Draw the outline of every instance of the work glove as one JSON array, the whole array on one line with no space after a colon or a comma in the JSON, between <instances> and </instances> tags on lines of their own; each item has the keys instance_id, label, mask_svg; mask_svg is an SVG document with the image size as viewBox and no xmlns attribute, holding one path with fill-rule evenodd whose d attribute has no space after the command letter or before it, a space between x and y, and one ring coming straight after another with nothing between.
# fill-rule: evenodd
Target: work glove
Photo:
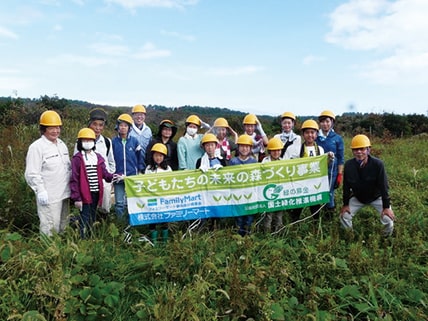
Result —
<instances>
[{"instance_id":1,"label":"work glove","mask_svg":"<svg viewBox=\"0 0 428 321\"><path fill-rule=\"evenodd\" d=\"M213 165L212 169L214 169L216 171L220 168L224 167L220 164L216 164L214 165Z\"/></svg>"},{"instance_id":2,"label":"work glove","mask_svg":"<svg viewBox=\"0 0 428 321\"><path fill-rule=\"evenodd\" d=\"M112 181L113 183L117 183L121 181L125 178L125 175L123 174L113 174L113 178Z\"/></svg>"},{"instance_id":3,"label":"work glove","mask_svg":"<svg viewBox=\"0 0 428 321\"><path fill-rule=\"evenodd\" d=\"M206 129L210 129L211 127L208 123L201 121L201 127Z\"/></svg>"},{"instance_id":4,"label":"work glove","mask_svg":"<svg viewBox=\"0 0 428 321\"><path fill-rule=\"evenodd\" d=\"M261 122L257 119L256 122L256 127L262 137L266 136L266 135L263 129Z\"/></svg>"},{"instance_id":5,"label":"work glove","mask_svg":"<svg viewBox=\"0 0 428 321\"><path fill-rule=\"evenodd\" d=\"M338 173L334 187L335 189L339 188L339 187L341 184L343 179L343 175L342 173Z\"/></svg>"},{"instance_id":6,"label":"work glove","mask_svg":"<svg viewBox=\"0 0 428 321\"><path fill-rule=\"evenodd\" d=\"M202 166L199 168L203 173L205 173L210 169L208 167Z\"/></svg>"},{"instance_id":7,"label":"work glove","mask_svg":"<svg viewBox=\"0 0 428 321\"><path fill-rule=\"evenodd\" d=\"M37 202L41 205L47 205L49 201L48 198L48 193L45 191L37 193Z\"/></svg>"},{"instance_id":8,"label":"work glove","mask_svg":"<svg viewBox=\"0 0 428 321\"><path fill-rule=\"evenodd\" d=\"M75 200L74 205L79 211L82 211L83 206L83 202L81 201L76 201Z\"/></svg>"}]
</instances>

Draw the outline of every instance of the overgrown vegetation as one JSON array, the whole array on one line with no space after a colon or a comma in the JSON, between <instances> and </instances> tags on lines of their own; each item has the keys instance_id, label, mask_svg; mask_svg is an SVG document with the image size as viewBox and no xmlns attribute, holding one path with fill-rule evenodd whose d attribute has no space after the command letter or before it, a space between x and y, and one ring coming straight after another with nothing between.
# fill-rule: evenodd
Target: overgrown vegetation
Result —
<instances>
[{"instance_id":1,"label":"overgrown vegetation","mask_svg":"<svg viewBox=\"0 0 428 321\"><path fill-rule=\"evenodd\" d=\"M374 137L372 126L372 153L385 161L389 177L393 207L397 216L396 228L393 237L384 240L376 213L370 209L363 210L354 221L355 233L346 233L340 228L338 220L314 222L309 220L286 228L278 235L265 235L256 228L250 236L242 238L234 230L232 221L225 220L225 227L214 232L185 235L184 224L174 224L174 230L168 243L153 247L146 242L139 242L140 233L148 232L144 226L131 229L131 243L124 242L123 225L111 217L103 223L97 223L92 239L80 240L78 231L70 227L65 234L47 238L39 235L34 196L23 179L25 156L28 146L38 135L37 117L44 106L34 106L34 120L28 115L15 113L17 106L7 111L17 118L28 121L0 126L1 149L0 154L0 199L1 205L0 226L0 320L231 320L428 320L428 244L427 233L428 179L426 134L397 139L388 131ZM61 137L72 150L77 131L86 124L86 115L66 106L62 111L65 121ZM352 132L347 129L345 137L347 147ZM346 159L352 156L347 148ZM337 200L340 205L340 189Z\"/></svg>"}]
</instances>

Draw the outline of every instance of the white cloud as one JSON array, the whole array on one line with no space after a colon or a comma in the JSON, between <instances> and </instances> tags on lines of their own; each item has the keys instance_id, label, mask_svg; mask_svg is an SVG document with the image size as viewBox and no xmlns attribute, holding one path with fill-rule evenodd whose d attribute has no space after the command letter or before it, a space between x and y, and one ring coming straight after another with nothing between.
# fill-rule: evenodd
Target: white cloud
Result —
<instances>
[{"instance_id":1,"label":"white cloud","mask_svg":"<svg viewBox=\"0 0 428 321\"><path fill-rule=\"evenodd\" d=\"M312 55L307 55L309 56L304 57L302 63L305 65L310 65L314 63L324 61L325 59L324 57Z\"/></svg>"},{"instance_id":2,"label":"white cloud","mask_svg":"<svg viewBox=\"0 0 428 321\"><path fill-rule=\"evenodd\" d=\"M248 75L256 73L264 70L264 67L260 66L242 66L244 67L224 68L219 68L213 69L208 73L210 74L218 76L235 76Z\"/></svg>"},{"instance_id":3,"label":"white cloud","mask_svg":"<svg viewBox=\"0 0 428 321\"><path fill-rule=\"evenodd\" d=\"M198 0L105 0L105 2L110 3L117 4L127 9L135 9L141 7L153 7L174 8L183 8L186 6L198 4Z\"/></svg>"},{"instance_id":4,"label":"white cloud","mask_svg":"<svg viewBox=\"0 0 428 321\"><path fill-rule=\"evenodd\" d=\"M48 59L49 64L50 63L64 65L74 64L78 64L83 65L87 67L95 67L103 65L107 65L115 62L111 59L94 57L87 56L83 56L68 54L63 54L65 55L60 55L56 57Z\"/></svg>"},{"instance_id":5,"label":"white cloud","mask_svg":"<svg viewBox=\"0 0 428 321\"><path fill-rule=\"evenodd\" d=\"M17 39L18 37L18 35L10 30L6 28L0 26L0 37L8 38L13 39Z\"/></svg>"},{"instance_id":6,"label":"white cloud","mask_svg":"<svg viewBox=\"0 0 428 321\"><path fill-rule=\"evenodd\" d=\"M403 81L403 77L411 77L416 76L417 82L424 81L428 83L428 65L426 61L428 49L428 0L398 0L394 1L380 0L350 0L336 8L330 15L331 30L326 36L326 41L350 50L369 51L374 51L380 58L362 67L363 71L361 75L379 83L391 83L398 80Z\"/></svg>"},{"instance_id":7,"label":"white cloud","mask_svg":"<svg viewBox=\"0 0 428 321\"><path fill-rule=\"evenodd\" d=\"M161 49L157 49L155 45L151 43L146 43L137 53L133 55L134 58L141 59L149 59L165 57L171 56L171 52L169 50Z\"/></svg>"},{"instance_id":8,"label":"white cloud","mask_svg":"<svg viewBox=\"0 0 428 321\"><path fill-rule=\"evenodd\" d=\"M96 52L101 54L115 56L122 56L128 53L129 51L128 47L127 46L119 45L115 45L104 43L95 43L90 46L91 50L92 49Z\"/></svg>"},{"instance_id":9,"label":"white cloud","mask_svg":"<svg viewBox=\"0 0 428 321\"><path fill-rule=\"evenodd\" d=\"M187 35L181 34L177 32L174 32L162 30L161 33L163 35L164 35L177 38L183 40L190 42L194 41L195 39L195 37L191 35Z\"/></svg>"}]
</instances>

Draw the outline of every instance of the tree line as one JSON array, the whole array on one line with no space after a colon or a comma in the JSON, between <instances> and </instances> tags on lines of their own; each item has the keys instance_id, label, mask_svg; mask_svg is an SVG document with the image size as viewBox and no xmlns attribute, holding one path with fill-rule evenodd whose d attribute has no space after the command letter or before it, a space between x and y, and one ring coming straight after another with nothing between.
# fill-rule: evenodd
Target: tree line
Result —
<instances>
[{"instance_id":1,"label":"tree line","mask_svg":"<svg viewBox=\"0 0 428 321\"><path fill-rule=\"evenodd\" d=\"M0 97L0 124L4 126L21 124L26 125L33 125L38 123L40 115L44 110L56 110L66 119L71 119L83 124L87 122L89 109L102 107L108 112L110 121L113 122L121 113L130 112L132 106L121 106L117 107L94 104L87 102L44 95L37 99L5 97ZM407 137L424 133L428 133L428 117L421 114L400 115L392 113L377 114L373 113L357 113L351 112L336 116L335 130L341 134L351 136L357 133L365 133L371 136L392 138ZM242 126L242 120L246 113L225 108L194 106L168 107L157 105L147 105L147 123L155 133L159 122L163 119L170 119L176 122L179 128L184 128L185 119L192 114L196 114L204 121L212 124L217 117L226 117L230 126L239 132ZM280 124L280 116L272 116L257 114L266 132L270 137L281 131ZM309 118L317 119L317 115L302 116L297 114L296 133L303 121Z\"/></svg>"}]
</instances>

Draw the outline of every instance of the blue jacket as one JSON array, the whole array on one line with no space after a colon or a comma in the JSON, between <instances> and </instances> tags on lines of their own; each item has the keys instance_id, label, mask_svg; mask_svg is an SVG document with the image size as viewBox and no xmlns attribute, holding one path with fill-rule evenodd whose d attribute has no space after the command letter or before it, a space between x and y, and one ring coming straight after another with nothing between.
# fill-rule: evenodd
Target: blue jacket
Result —
<instances>
[{"instance_id":1,"label":"blue jacket","mask_svg":"<svg viewBox=\"0 0 428 321\"><path fill-rule=\"evenodd\" d=\"M141 146L136 138L128 135L125 144L122 143L122 138L118 135L112 139L112 144L116 165L116 174L124 174L128 176L136 175L140 173L144 173L145 168L145 164Z\"/></svg>"},{"instance_id":2,"label":"blue jacket","mask_svg":"<svg viewBox=\"0 0 428 321\"><path fill-rule=\"evenodd\" d=\"M338 166L344 164L344 143L342 137L333 130L330 130L326 138L318 134L316 141L317 144L323 148L325 153L332 151L335 156L334 162L329 163L329 169L328 167L329 173L333 172L336 176L338 171Z\"/></svg>"}]
</instances>

